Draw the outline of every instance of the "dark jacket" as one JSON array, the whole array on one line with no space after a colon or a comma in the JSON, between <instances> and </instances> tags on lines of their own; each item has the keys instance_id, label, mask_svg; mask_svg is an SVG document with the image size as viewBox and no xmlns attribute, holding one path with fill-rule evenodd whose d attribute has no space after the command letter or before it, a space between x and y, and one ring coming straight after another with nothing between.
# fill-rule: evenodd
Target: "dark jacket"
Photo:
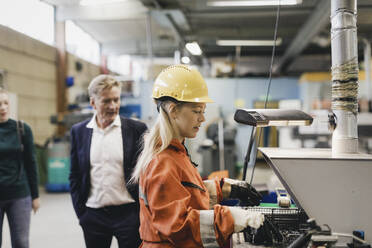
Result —
<instances>
[{"instance_id":1,"label":"dark jacket","mask_svg":"<svg viewBox=\"0 0 372 248\"><path fill-rule=\"evenodd\" d=\"M91 119L75 124L71 129L71 169L69 178L70 182L70 191L74 208L76 213L79 218L84 213L86 206L85 207L90 191L90 171L91 167L90 162L90 149L93 129L85 127L90 120ZM138 156L141 151L141 146L143 135L147 128L144 123L126 118L120 117L123 142L124 156L123 167L127 189L138 205L138 184L127 184L130 178L137 161Z\"/></svg>"},{"instance_id":2,"label":"dark jacket","mask_svg":"<svg viewBox=\"0 0 372 248\"><path fill-rule=\"evenodd\" d=\"M32 199L39 197L38 185L37 165L35 155L33 136L30 126L24 123L24 133L22 137L22 142L24 146L23 153L21 150L21 146L17 131L17 122L10 118L8 121L0 124L0 200L6 200L22 198L31 195Z\"/></svg>"}]
</instances>

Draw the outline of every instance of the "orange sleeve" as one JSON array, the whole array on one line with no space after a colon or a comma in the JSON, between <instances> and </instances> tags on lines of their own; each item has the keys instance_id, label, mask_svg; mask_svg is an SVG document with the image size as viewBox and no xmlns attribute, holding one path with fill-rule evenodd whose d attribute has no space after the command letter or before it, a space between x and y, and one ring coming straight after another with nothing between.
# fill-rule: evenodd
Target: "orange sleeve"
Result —
<instances>
[{"instance_id":1,"label":"orange sleeve","mask_svg":"<svg viewBox=\"0 0 372 248\"><path fill-rule=\"evenodd\" d=\"M167 240L176 247L182 247L187 243L189 247L202 247L202 243L201 239L200 230L199 210L193 209L190 207L191 196L181 183L180 173L177 170L176 161L169 158L155 161L154 168L148 177L146 177L145 188L153 225L156 230L158 230L159 234L162 238Z\"/></svg>"},{"instance_id":2,"label":"orange sleeve","mask_svg":"<svg viewBox=\"0 0 372 248\"><path fill-rule=\"evenodd\" d=\"M222 180L216 177L214 180L216 186L217 198L218 202L221 202L223 199L222 190L220 186L220 181Z\"/></svg>"},{"instance_id":3,"label":"orange sleeve","mask_svg":"<svg viewBox=\"0 0 372 248\"><path fill-rule=\"evenodd\" d=\"M215 233L218 244L222 247L225 245L229 238L232 234L234 230L234 220L227 206L215 205L214 208L214 225Z\"/></svg>"}]
</instances>

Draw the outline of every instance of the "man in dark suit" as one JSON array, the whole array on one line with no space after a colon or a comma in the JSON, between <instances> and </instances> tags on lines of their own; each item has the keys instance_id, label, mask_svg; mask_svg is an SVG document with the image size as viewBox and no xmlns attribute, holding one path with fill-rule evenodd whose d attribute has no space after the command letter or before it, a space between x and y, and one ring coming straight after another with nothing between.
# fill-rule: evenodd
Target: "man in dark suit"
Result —
<instances>
[{"instance_id":1,"label":"man in dark suit","mask_svg":"<svg viewBox=\"0 0 372 248\"><path fill-rule=\"evenodd\" d=\"M141 150L142 137L147 128L143 123L119 116L121 85L113 77L106 75L100 75L92 80L88 88L91 104L95 110L93 118L74 125L71 130L71 160L70 183L72 202L84 234L85 243L87 248L110 248L113 235L117 239L120 248L138 248L141 242L139 236L139 218L138 185L128 183L136 163L137 158Z\"/></svg>"}]
</instances>

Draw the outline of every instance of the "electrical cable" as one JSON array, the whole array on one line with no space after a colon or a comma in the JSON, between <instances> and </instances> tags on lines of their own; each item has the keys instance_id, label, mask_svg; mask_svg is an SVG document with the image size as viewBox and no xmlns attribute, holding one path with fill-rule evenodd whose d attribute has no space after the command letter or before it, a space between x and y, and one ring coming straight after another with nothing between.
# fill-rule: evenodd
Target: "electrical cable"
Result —
<instances>
[{"instance_id":1,"label":"electrical cable","mask_svg":"<svg viewBox=\"0 0 372 248\"><path fill-rule=\"evenodd\" d=\"M276 21L275 26L272 52L271 59L269 74L268 85L265 100L264 109L266 109L271 86L272 78L273 62L275 57L276 43L278 26L280 14L280 0L278 0L277 10L276 15ZM250 180L250 184L252 184L256 163L253 164L252 172ZM259 132L257 144L261 139L261 137L263 128L260 128L260 132ZM258 151L257 146L255 152L256 152L256 156L257 158L257 153ZM250 153L249 155L246 156L250 156Z\"/></svg>"},{"instance_id":2,"label":"electrical cable","mask_svg":"<svg viewBox=\"0 0 372 248\"><path fill-rule=\"evenodd\" d=\"M362 244L367 244L367 241L360 238L352 234L344 233L331 232L333 233L331 234L337 236L350 237L358 241L359 242L364 243Z\"/></svg>"}]
</instances>

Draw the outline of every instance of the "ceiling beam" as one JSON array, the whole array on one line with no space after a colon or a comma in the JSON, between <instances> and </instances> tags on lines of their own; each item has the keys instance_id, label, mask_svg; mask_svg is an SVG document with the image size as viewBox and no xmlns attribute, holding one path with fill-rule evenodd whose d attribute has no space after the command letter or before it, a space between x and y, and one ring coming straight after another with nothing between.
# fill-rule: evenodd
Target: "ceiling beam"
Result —
<instances>
[{"instance_id":1,"label":"ceiling beam","mask_svg":"<svg viewBox=\"0 0 372 248\"><path fill-rule=\"evenodd\" d=\"M320 0L310 16L301 28L289 46L284 54L280 59L274 66L274 73L279 74L285 71L292 62L308 45L317 34L329 24L330 16L330 9L331 1L327 0ZM280 28L280 22L279 25Z\"/></svg>"},{"instance_id":2,"label":"ceiling beam","mask_svg":"<svg viewBox=\"0 0 372 248\"><path fill-rule=\"evenodd\" d=\"M163 10L161 6L157 0L151 0L154 5L155 6L157 11L162 11L169 22L169 23L177 38L177 40L181 49L185 48L184 47L187 42L184 37L182 31L174 17L173 13L172 12L164 11ZM193 61L198 64L201 64L202 58L205 55L199 56L195 56L191 55L188 51L186 51L191 59ZM183 17L185 23L186 29L190 30L190 26L187 21L187 19L184 15L182 11L181 10L179 14ZM176 50L178 49L173 49Z\"/></svg>"},{"instance_id":3,"label":"ceiling beam","mask_svg":"<svg viewBox=\"0 0 372 248\"><path fill-rule=\"evenodd\" d=\"M166 14L167 17L170 22L173 26L175 30L179 37L180 45L183 49L184 48L187 42L182 35L180 30L176 23L175 22L173 18L170 14ZM202 58L199 57L204 57L204 55L200 56L194 56L185 49L183 50L186 50L189 56L194 63L201 64L202 62Z\"/></svg>"},{"instance_id":4,"label":"ceiling beam","mask_svg":"<svg viewBox=\"0 0 372 248\"><path fill-rule=\"evenodd\" d=\"M146 17L148 10L141 2L137 1L130 1L126 2L105 5L93 6L67 5L61 5L57 6L56 14L56 18L58 21L73 20L101 20L99 21L111 20L142 19Z\"/></svg>"},{"instance_id":5,"label":"ceiling beam","mask_svg":"<svg viewBox=\"0 0 372 248\"><path fill-rule=\"evenodd\" d=\"M178 43L185 44L185 41L182 35L180 27L178 25L171 14L165 11L164 12L162 7L157 0L151 0L156 9L151 11L151 15L154 16L155 20L156 19L162 18L159 16L163 15L166 19L169 25L169 26L173 31L175 35L178 42ZM140 0L143 1L145 0Z\"/></svg>"},{"instance_id":6,"label":"ceiling beam","mask_svg":"<svg viewBox=\"0 0 372 248\"><path fill-rule=\"evenodd\" d=\"M240 27L233 28L219 27L221 28L209 27L211 28L204 27L200 27L196 32L186 36L196 35L201 41L206 40L227 39L268 39L272 40L272 34L268 35L267 32L260 27L238 28ZM279 36L283 39L288 39L292 38L296 34L296 30L299 28L293 27L281 27Z\"/></svg>"},{"instance_id":7,"label":"ceiling beam","mask_svg":"<svg viewBox=\"0 0 372 248\"><path fill-rule=\"evenodd\" d=\"M146 40L143 40L139 39L137 40L129 41L129 40L124 42L122 40L104 43L103 42L102 48L102 52L109 55L112 54L148 54L148 49L147 45ZM173 56L173 52L171 52L172 49L176 49L173 42L171 41L162 41L160 42L152 41L153 52L155 56L157 51L168 51L168 55ZM123 46L123 44L124 43L127 45Z\"/></svg>"},{"instance_id":8,"label":"ceiling beam","mask_svg":"<svg viewBox=\"0 0 372 248\"><path fill-rule=\"evenodd\" d=\"M178 26L173 17L173 16L168 13L164 15L166 16L166 17L171 24L172 28L174 31L178 39L179 43L183 46L184 46L186 42L185 41L185 40L182 35L181 29Z\"/></svg>"},{"instance_id":9,"label":"ceiling beam","mask_svg":"<svg viewBox=\"0 0 372 248\"><path fill-rule=\"evenodd\" d=\"M242 19L254 18L275 17L277 12L270 10L256 10L252 11L246 10L231 10L229 11L225 9L222 11L217 12L215 11L196 11L190 12L186 15L192 20L196 18L199 19L215 19L222 18L220 19L227 18L237 19L244 18ZM312 11L309 9L289 9L285 10L281 10L281 16L289 17L298 16L307 16Z\"/></svg>"}]
</instances>

